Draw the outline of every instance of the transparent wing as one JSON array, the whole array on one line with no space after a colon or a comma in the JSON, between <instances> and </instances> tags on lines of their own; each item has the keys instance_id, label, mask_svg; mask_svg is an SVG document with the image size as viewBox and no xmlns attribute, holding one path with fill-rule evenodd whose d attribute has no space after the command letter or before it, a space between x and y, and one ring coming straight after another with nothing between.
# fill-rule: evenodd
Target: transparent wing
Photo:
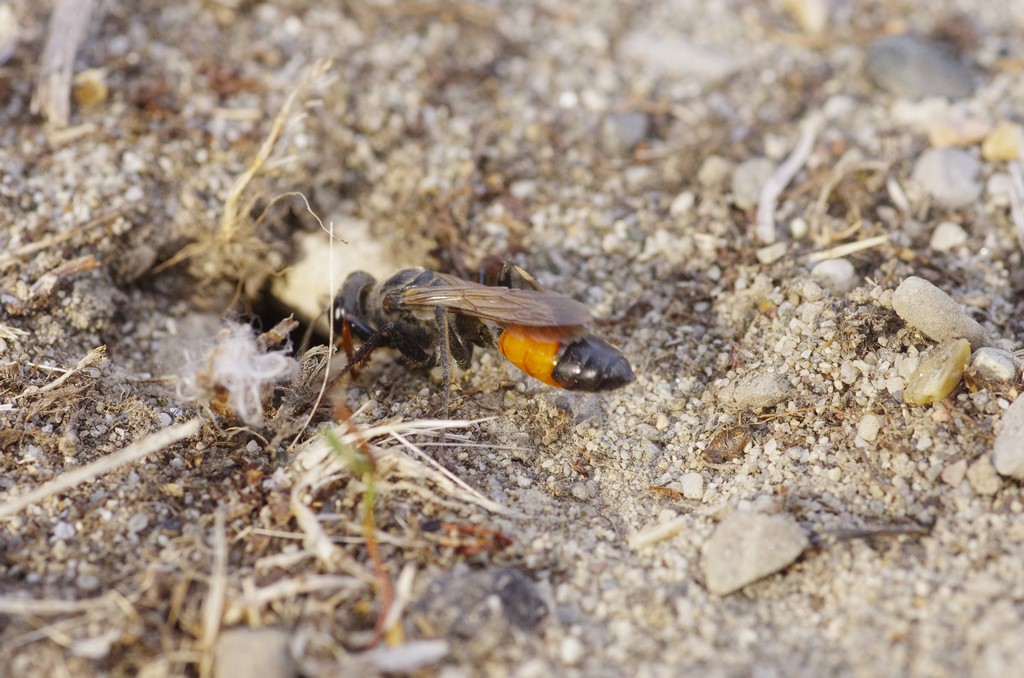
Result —
<instances>
[{"instance_id":1,"label":"transparent wing","mask_svg":"<svg viewBox=\"0 0 1024 678\"><path fill-rule=\"evenodd\" d=\"M589 322L591 317L586 306L566 296L546 290L518 289L485 286L444 274L436 274L445 284L407 289L402 292L399 301L402 306L432 308L438 306L505 325L532 327L579 326Z\"/></svg>"}]
</instances>

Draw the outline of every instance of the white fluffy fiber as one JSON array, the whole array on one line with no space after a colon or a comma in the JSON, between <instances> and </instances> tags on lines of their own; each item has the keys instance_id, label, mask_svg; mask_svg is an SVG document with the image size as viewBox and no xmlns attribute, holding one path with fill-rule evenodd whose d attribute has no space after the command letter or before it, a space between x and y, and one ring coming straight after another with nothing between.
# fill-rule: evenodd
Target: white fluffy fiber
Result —
<instances>
[{"instance_id":1,"label":"white fluffy fiber","mask_svg":"<svg viewBox=\"0 0 1024 678\"><path fill-rule=\"evenodd\" d=\"M187 391L200 398L210 399L212 389L221 388L227 393L227 405L240 420L249 425L261 425L264 417L263 400L272 385L291 378L298 372L299 366L296 360L284 350L267 350L261 347L252 328L246 325L237 324L219 333L217 343L197 372L185 380Z\"/></svg>"}]
</instances>

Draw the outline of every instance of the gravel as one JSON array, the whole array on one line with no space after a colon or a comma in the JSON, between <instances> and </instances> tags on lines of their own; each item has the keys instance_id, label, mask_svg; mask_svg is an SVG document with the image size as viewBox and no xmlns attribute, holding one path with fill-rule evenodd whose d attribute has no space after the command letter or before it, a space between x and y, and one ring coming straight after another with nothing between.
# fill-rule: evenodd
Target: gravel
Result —
<instances>
[{"instance_id":1,"label":"gravel","mask_svg":"<svg viewBox=\"0 0 1024 678\"><path fill-rule=\"evenodd\" d=\"M303 675L371 675L388 670L428 675L1022 675L1020 584L1024 579L1024 494L1011 411L1020 400L1020 378L985 380L980 348L1012 353L1020 348L1024 259L1012 210L1014 133L1024 99L1019 4L974 0L768 3L620 2L355 3L255 2L101 3L72 62L70 123L64 128L30 112L49 13L59 4L10 0L0 96L0 507L163 431L192 421L197 432L137 461L11 512L0 524L0 646L10 675L201 675L213 665L219 640L257 624L277 631L273 642L248 639L238 662L277 647L259 671L290 654ZM601 395L559 391L518 373L496 351L482 348L453 380L452 418L473 423L436 438L442 403L439 372L412 368L386 348L317 401L316 354L302 360L305 328L327 329L324 312L344 275L357 267L382 277L412 265L468 274L487 256L512 257L546 287L586 303L595 319L587 330L622 349L637 382ZM906 95L932 82L911 70L895 96L870 84L862 69L874 38L898 30L955 42L973 89L959 97ZM959 387L930 405L908 407L900 395L930 345L964 337L976 352ZM752 231L766 171L797 149L808 119L821 123L794 176L771 205L777 246L761 252ZM248 392L246 425L215 385L192 400L182 381L206 365ZM299 365L271 371L258 336L291 311L306 324L279 347ZM242 325L246 360L207 363L221 332ZM810 276L811 263L830 257L849 261L837 284ZM295 95L265 164L255 163L284 103ZM337 449L323 441L327 428L367 435ZM916 180L915 169L940 143L950 149ZM751 160L764 168L741 190L732 183ZM756 570L729 555L754 544ZM317 59L330 60L326 73L306 80ZM101 345L104 360L75 367ZM322 348L329 338L314 330L308 346ZM252 379L261 365L281 379ZM731 516L748 523L730 536Z\"/></svg>"}]
</instances>

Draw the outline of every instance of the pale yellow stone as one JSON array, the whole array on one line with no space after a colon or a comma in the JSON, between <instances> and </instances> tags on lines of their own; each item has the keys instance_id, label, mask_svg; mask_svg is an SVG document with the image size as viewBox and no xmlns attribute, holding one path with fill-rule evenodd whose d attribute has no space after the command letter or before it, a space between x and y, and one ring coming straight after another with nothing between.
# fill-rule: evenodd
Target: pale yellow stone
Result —
<instances>
[{"instance_id":1,"label":"pale yellow stone","mask_svg":"<svg viewBox=\"0 0 1024 678\"><path fill-rule=\"evenodd\" d=\"M108 97L109 91L105 79L105 73L100 69L88 69L77 74L74 79L74 99L81 106L95 106L105 102Z\"/></svg>"},{"instance_id":2,"label":"pale yellow stone","mask_svg":"<svg viewBox=\"0 0 1024 678\"><path fill-rule=\"evenodd\" d=\"M1004 120L999 122L985 138L982 144L982 156L985 160L996 161L1008 161L1020 158L1022 146L1024 146L1024 132L1019 124Z\"/></svg>"},{"instance_id":3,"label":"pale yellow stone","mask_svg":"<svg viewBox=\"0 0 1024 678\"><path fill-rule=\"evenodd\" d=\"M927 131L930 145L935 148L964 147L974 146L981 141L992 131L993 127L989 121L981 118L968 118L956 120L939 120L929 124Z\"/></svg>"},{"instance_id":4,"label":"pale yellow stone","mask_svg":"<svg viewBox=\"0 0 1024 678\"><path fill-rule=\"evenodd\" d=\"M903 398L906 403L916 405L930 404L944 399L954 390L961 380L964 369L971 356L970 341L961 338L949 340L930 349L922 355L918 367L910 378L904 390Z\"/></svg>"},{"instance_id":5,"label":"pale yellow stone","mask_svg":"<svg viewBox=\"0 0 1024 678\"><path fill-rule=\"evenodd\" d=\"M829 17L829 8L827 0L784 0L784 9L798 26L806 33L815 35L823 32L828 25Z\"/></svg>"}]
</instances>

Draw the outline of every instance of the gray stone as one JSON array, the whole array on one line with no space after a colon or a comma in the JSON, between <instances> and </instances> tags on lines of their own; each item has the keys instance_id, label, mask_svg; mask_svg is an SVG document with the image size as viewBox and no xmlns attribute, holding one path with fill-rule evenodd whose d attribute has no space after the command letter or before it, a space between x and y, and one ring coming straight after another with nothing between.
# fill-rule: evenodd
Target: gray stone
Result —
<instances>
[{"instance_id":1,"label":"gray stone","mask_svg":"<svg viewBox=\"0 0 1024 678\"><path fill-rule=\"evenodd\" d=\"M773 516L741 511L737 511L722 521L703 547L703 562L706 586L711 593L721 595L732 593L757 580L779 571L792 563L805 551L809 544L808 538L800 526L789 516Z\"/></svg>"},{"instance_id":2,"label":"gray stone","mask_svg":"<svg viewBox=\"0 0 1024 678\"><path fill-rule=\"evenodd\" d=\"M856 287L860 279L852 263L846 259L829 259L816 264L810 272L811 278L834 295L839 296L846 294Z\"/></svg>"},{"instance_id":3,"label":"gray stone","mask_svg":"<svg viewBox=\"0 0 1024 678\"><path fill-rule=\"evenodd\" d=\"M948 221L943 221L934 230L930 242L931 249L941 252L947 252L967 242L968 238L968 233L958 224Z\"/></svg>"},{"instance_id":4,"label":"gray stone","mask_svg":"<svg viewBox=\"0 0 1024 678\"><path fill-rule=\"evenodd\" d=\"M982 456L970 466L967 472L967 479L973 490L980 495L992 495L999 491L1002 485L1002 482L992 464L987 456Z\"/></svg>"},{"instance_id":5,"label":"gray stone","mask_svg":"<svg viewBox=\"0 0 1024 678\"><path fill-rule=\"evenodd\" d=\"M911 276L904 280L895 291L892 298L892 305L897 314L907 323L935 341L940 343L954 338L965 338L970 342L972 350L990 345L991 341L986 331L972 318L947 294L931 283L919 277Z\"/></svg>"},{"instance_id":6,"label":"gray stone","mask_svg":"<svg viewBox=\"0 0 1024 678\"><path fill-rule=\"evenodd\" d=\"M792 388L783 376L774 371L763 370L751 373L724 387L718 393L718 399L725 405L735 410L754 410L773 406L789 398L792 394Z\"/></svg>"},{"instance_id":7,"label":"gray stone","mask_svg":"<svg viewBox=\"0 0 1024 678\"><path fill-rule=\"evenodd\" d=\"M513 567L495 567L479 570L471 570L464 566L458 566L435 579L414 606L415 613L422 616L439 637L464 640L463 649L476 659L486 656L511 639L516 631L530 631L536 627L545 609L544 604L534 582L523 572Z\"/></svg>"},{"instance_id":8,"label":"gray stone","mask_svg":"<svg viewBox=\"0 0 1024 678\"><path fill-rule=\"evenodd\" d=\"M704 492L704 482L700 473L694 472L689 472L682 475L680 482L680 486L684 497L693 500L698 500L702 499Z\"/></svg>"},{"instance_id":9,"label":"gray stone","mask_svg":"<svg viewBox=\"0 0 1024 678\"><path fill-rule=\"evenodd\" d=\"M964 207L976 202L981 194L984 184L978 179L981 168L981 162L968 152L958 148L933 148L924 152L915 164L911 177L927 192L938 205L953 208Z\"/></svg>"},{"instance_id":10,"label":"gray stone","mask_svg":"<svg viewBox=\"0 0 1024 678\"><path fill-rule=\"evenodd\" d=\"M299 675L297 668L288 648L290 636L285 630L272 628L255 629L245 628L234 628L223 631L217 640L214 652L214 678L232 678L236 676L259 676L263 678L289 678Z\"/></svg>"},{"instance_id":11,"label":"gray stone","mask_svg":"<svg viewBox=\"0 0 1024 678\"><path fill-rule=\"evenodd\" d=\"M994 442L991 462L996 472L1001 475L1024 480L1024 397L1019 396L1002 415L1000 421L1000 430Z\"/></svg>"},{"instance_id":12,"label":"gray stone","mask_svg":"<svg viewBox=\"0 0 1024 678\"><path fill-rule=\"evenodd\" d=\"M602 127L603 140L609 150L622 152L630 150L646 138L650 125L649 116L641 111L628 111L609 115L606 119Z\"/></svg>"},{"instance_id":13,"label":"gray stone","mask_svg":"<svg viewBox=\"0 0 1024 678\"><path fill-rule=\"evenodd\" d=\"M1018 373L1017 365L1012 354L1007 351L993 347L983 347L975 351L967 368L964 375L969 386L974 390L985 389L995 391L1005 391L1017 381Z\"/></svg>"},{"instance_id":14,"label":"gray stone","mask_svg":"<svg viewBox=\"0 0 1024 678\"><path fill-rule=\"evenodd\" d=\"M749 210L757 206L760 201L760 196L763 186L775 171L775 163L766 158L753 158L743 162L734 170L732 180L732 193L733 201L740 209Z\"/></svg>"},{"instance_id":15,"label":"gray stone","mask_svg":"<svg viewBox=\"0 0 1024 678\"><path fill-rule=\"evenodd\" d=\"M920 98L931 96L958 98L969 96L975 88L973 73L954 54L918 37L910 35L897 35L878 38L868 48L865 61L865 73L880 88L895 95L908 98Z\"/></svg>"}]
</instances>

